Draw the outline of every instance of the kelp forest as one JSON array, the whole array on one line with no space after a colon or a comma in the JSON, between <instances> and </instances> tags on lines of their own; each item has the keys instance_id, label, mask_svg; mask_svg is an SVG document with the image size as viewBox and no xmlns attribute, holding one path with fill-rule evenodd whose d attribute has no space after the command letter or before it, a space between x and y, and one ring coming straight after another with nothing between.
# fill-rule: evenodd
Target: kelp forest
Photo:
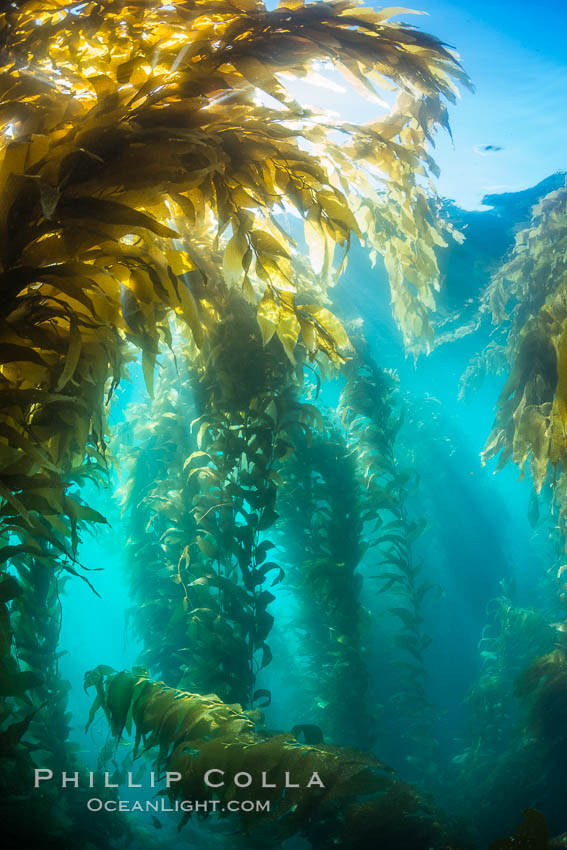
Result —
<instances>
[{"instance_id":1,"label":"kelp forest","mask_svg":"<svg viewBox=\"0 0 567 850\"><path fill-rule=\"evenodd\" d=\"M0 742L3 840L7 849L140 850L151 847L310 850L540 850L567 845L567 561L567 189L561 172L522 192L492 196L486 212L470 213L440 193L436 150L474 84L455 48L429 32L414 10L329 2L238 0L12 0L0 10ZM307 86L349 91L367 110L357 122L306 97Z\"/></svg>"}]
</instances>

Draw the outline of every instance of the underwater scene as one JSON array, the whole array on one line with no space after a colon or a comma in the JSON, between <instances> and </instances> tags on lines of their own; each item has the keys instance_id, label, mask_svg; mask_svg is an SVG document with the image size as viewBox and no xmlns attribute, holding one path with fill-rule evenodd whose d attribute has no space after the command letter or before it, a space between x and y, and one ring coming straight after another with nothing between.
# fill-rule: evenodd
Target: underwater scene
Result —
<instances>
[{"instance_id":1,"label":"underwater scene","mask_svg":"<svg viewBox=\"0 0 567 850\"><path fill-rule=\"evenodd\" d=\"M7 850L277 850L544 850L567 846L567 9L560 0L421 0L419 10L335 0L3 0L0 8L0 841Z\"/></svg>"}]
</instances>

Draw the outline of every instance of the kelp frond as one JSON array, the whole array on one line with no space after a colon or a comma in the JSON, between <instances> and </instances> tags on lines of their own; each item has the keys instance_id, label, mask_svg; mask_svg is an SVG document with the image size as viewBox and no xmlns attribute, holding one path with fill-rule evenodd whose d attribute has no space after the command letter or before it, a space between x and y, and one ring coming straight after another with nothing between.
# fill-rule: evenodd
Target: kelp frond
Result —
<instances>
[{"instance_id":1,"label":"kelp frond","mask_svg":"<svg viewBox=\"0 0 567 850\"><path fill-rule=\"evenodd\" d=\"M497 403L496 419L483 453L483 461L499 455L498 468L504 466L510 458L524 471L529 463L536 491L540 491L552 466L556 476L559 463L563 472L567 467L567 445L565 431L567 419L567 264L565 260L567 249L567 188L563 187L548 194L534 207L529 225L517 234L514 248L510 256L495 276L487 292L486 299L506 344L511 370Z\"/></svg>"},{"instance_id":2,"label":"kelp frond","mask_svg":"<svg viewBox=\"0 0 567 850\"><path fill-rule=\"evenodd\" d=\"M247 827L261 826L263 821L271 824L271 837L283 838L300 831L309 837L313 846L324 848L331 835L344 841L343 846L367 850L375 847L377 834L384 838L384 846L397 850L405 847L426 848L438 829L429 805L410 788L395 780L390 769L373 756L353 750L321 744L300 744L292 734L270 733L255 725L239 705L227 706L214 695L202 696L175 690L148 678L143 671L118 673L102 666L86 674L85 687L96 687L97 696L91 710L90 723L100 707L104 710L115 736L120 737L124 730L135 729L137 752L159 747L157 762L161 770L180 774L181 778L166 790L171 799L209 800L215 797L221 801L221 816L228 816L222 803L254 797L270 800L270 811L239 815ZM226 783L214 791L203 782L204 775L209 768L225 771ZM244 788L234 785L233 778L240 770L252 775L252 783ZM262 772L268 776L275 787L262 787ZM304 793L315 773L325 787L316 783ZM286 787L286 773L299 788ZM392 810L397 813L393 823Z\"/></svg>"}]
</instances>

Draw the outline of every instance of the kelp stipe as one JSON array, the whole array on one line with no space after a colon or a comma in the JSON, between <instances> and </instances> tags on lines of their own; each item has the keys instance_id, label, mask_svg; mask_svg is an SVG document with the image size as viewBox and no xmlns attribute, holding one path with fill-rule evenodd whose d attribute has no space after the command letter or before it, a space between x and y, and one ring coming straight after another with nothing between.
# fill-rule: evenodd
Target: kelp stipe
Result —
<instances>
[{"instance_id":1,"label":"kelp stipe","mask_svg":"<svg viewBox=\"0 0 567 850\"><path fill-rule=\"evenodd\" d=\"M346 430L349 448L356 458L361 491L361 520L366 523L368 547L372 547L372 560L385 571L371 577L380 581L379 590L396 596L396 605L386 610L399 621L400 631L394 638L394 645L406 655L392 660L397 672L397 689L389 697L402 724L402 737L407 741L409 756L421 772L433 769L435 745L433 734L434 710L426 691L427 669L423 654L432 639L423 630L423 604L427 595L437 587L421 577L422 566L413 555L413 545L424 528L425 522L409 518L407 506L408 495L415 483L415 472L398 461L396 440L404 418L404 403L393 376L379 369L369 354L365 343L359 340L356 357L346 367L346 383L340 397L339 414Z\"/></svg>"},{"instance_id":2,"label":"kelp stipe","mask_svg":"<svg viewBox=\"0 0 567 850\"><path fill-rule=\"evenodd\" d=\"M146 437L146 448L132 447L137 475L125 492L125 504L135 536L130 542L133 589L142 606L133 612L148 643L147 660L158 651L171 670L170 681L250 706L254 700L256 673L272 659L267 640L273 619L267 608L274 597L268 589L283 579L283 569L266 557L273 546L268 531L278 521L276 497L291 447L290 435L296 428L309 430L316 409L295 399L295 371L278 340L263 346L252 309L241 299L233 298L224 320L213 330L200 351L185 352L176 358L177 378L172 364L158 384L157 402L151 411L141 408L133 429ZM163 578L161 594L155 595L151 574L140 583L137 577L146 571L145 558L151 538ZM161 648L157 649L147 617L160 617ZM189 404L195 414L190 425L185 416Z\"/></svg>"},{"instance_id":3,"label":"kelp stipe","mask_svg":"<svg viewBox=\"0 0 567 850\"><path fill-rule=\"evenodd\" d=\"M293 626L298 630L298 652L304 666L304 694L309 696L305 719L320 726L326 738L334 742L344 741L368 749L376 734L376 717L366 696L368 675L365 658L369 613L359 600L363 578L357 568L366 550L361 513L361 496L354 457L348 450L344 435L326 419L322 430L315 435L299 435L294 442L294 457L289 461L285 485L282 489L282 515L288 541L288 579L298 604Z\"/></svg>"}]
</instances>

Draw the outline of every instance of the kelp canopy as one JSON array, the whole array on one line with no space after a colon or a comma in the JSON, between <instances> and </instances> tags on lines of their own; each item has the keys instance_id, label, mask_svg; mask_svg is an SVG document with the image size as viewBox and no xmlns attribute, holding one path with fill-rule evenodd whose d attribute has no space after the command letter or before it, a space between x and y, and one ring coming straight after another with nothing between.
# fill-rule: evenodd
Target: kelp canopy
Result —
<instances>
[{"instance_id":1,"label":"kelp canopy","mask_svg":"<svg viewBox=\"0 0 567 850\"><path fill-rule=\"evenodd\" d=\"M406 10L360 8L349 2L283 3L271 12L258 2L81 2L16 2L0 15L0 189L0 486L3 550L1 675L3 710L12 757L42 702L59 700L42 750L65 734L65 699L57 682L58 588L60 570L85 577L77 557L81 527L105 519L81 500L80 483L105 477L106 405L138 348L149 395L153 395L157 353L169 346L184 378L192 374L199 423L193 485L186 487L186 470L195 458L191 444L167 456L163 481L169 494L173 478L180 498L172 549L161 552L166 571L176 564L183 600L161 593L155 607L159 622L169 622L172 604L189 604L185 581L192 580L194 598L215 600L216 622L232 629L248 671L242 702L254 701L254 652L262 651L262 666L272 658L266 640L273 618L265 611L272 595L262 587L268 573L282 568L265 561L268 541L262 535L279 519L275 509L280 463L299 446L294 428L308 440L321 415L296 399L303 366L340 365L354 353L342 324L332 313L327 291L344 268L352 236L383 258L389 275L393 313L409 350L429 349L439 276L435 250L457 233L441 219L432 181L437 169L429 151L436 129L448 126L446 101L455 101L457 82L470 85L454 54L437 39L393 18ZM336 71L382 109L382 116L360 127L297 102L284 82L289 78L312 80ZM416 827L414 846L431 843L413 794L379 780ZM99 683L99 703L113 719L117 681L135 686L138 676ZM245 398L235 390L236 363L262 363ZM211 646L209 629L191 664L170 674L193 680ZM347 813L373 842L375 803ZM26 603L41 582L47 621L26 614ZM32 762L28 751L9 778L9 789L26 778ZM159 737L166 721L159 710L141 732ZM354 563L343 573L356 607L358 582ZM301 238L287 216L302 219L307 256L301 257ZM232 699L234 681L216 677ZM147 679L146 697L163 693ZM131 710L122 689L118 712ZM68 753L58 751L54 764L67 764ZM409 528L404 512L396 537ZM172 554L183 534L192 536L182 547ZM331 836L313 839L326 847ZM390 846L409 840L406 832Z\"/></svg>"}]
</instances>

